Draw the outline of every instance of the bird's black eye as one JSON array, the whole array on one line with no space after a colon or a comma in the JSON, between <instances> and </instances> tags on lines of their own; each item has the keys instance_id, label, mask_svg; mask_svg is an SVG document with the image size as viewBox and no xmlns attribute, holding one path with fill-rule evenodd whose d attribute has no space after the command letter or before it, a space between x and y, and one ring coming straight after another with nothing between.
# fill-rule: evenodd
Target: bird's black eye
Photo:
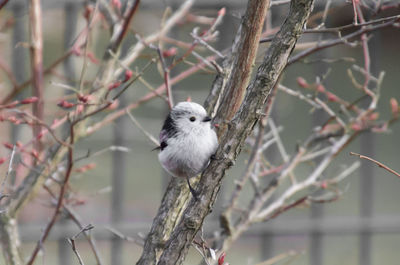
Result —
<instances>
[{"instance_id":1,"label":"bird's black eye","mask_svg":"<svg viewBox=\"0 0 400 265\"><path fill-rule=\"evenodd\" d=\"M194 122L196 119L196 117L193 116L188 119L192 122Z\"/></svg>"}]
</instances>

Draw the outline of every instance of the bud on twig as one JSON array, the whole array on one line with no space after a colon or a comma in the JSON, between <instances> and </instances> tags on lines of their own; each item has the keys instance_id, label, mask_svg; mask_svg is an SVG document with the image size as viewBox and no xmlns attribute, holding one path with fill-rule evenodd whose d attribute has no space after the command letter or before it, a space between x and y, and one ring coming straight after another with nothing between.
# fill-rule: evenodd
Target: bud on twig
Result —
<instances>
[{"instance_id":1,"label":"bud on twig","mask_svg":"<svg viewBox=\"0 0 400 265\"><path fill-rule=\"evenodd\" d=\"M87 164L79 168L75 169L75 172L79 173L83 173L96 167L96 164L94 163L91 163Z\"/></svg>"},{"instance_id":2,"label":"bud on twig","mask_svg":"<svg viewBox=\"0 0 400 265\"><path fill-rule=\"evenodd\" d=\"M226 12L226 8L224 7L225 8L221 8L218 12L218 16L224 16Z\"/></svg>"},{"instance_id":3,"label":"bud on twig","mask_svg":"<svg viewBox=\"0 0 400 265\"><path fill-rule=\"evenodd\" d=\"M300 77L299 76L296 80L299 86L303 88L309 88L310 86L304 78Z\"/></svg>"},{"instance_id":4,"label":"bud on twig","mask_svg":"<svg viewBox=\"0 0 400 265\"><path fill-rule=\"evenodd\" d=\"M177 48L173 47L169 48L169 49L162 52L163 57L165 58L173 56L177 54Z\"/></svg>"},{"instance_id":5,"label":"bud on twig","mask_svg":"<svg viewBox=\"0 0 400 265\"><path fill-rule=\"evenodd\" d=\"M121 5L122 7L120 0L112 0L111 3L115 8L119 10L120 8L121 10Z\"/></svg>"},{"instance_id":6,"label":"bud on twig","mask_svg":"<svg viewBox=\"0 0 400 265\"><path fill-rule=\"evenodd\" d=\"M224 264L225 256L226 258L226 253L224 252L223 251L218 259L218 265L223 265Z\"/></svg>"},{"instance_id":7,"label":"bud on twig","mask_svg":"<svg viewBox=\"0 0 400 265\"><path fill-rule=\"evenodd\" d=\"M78 94L78 100L84 103L87 103L89 99L89 96L87 95Z\"/></svg>"},{"instance_id":8,"label":"bud on twig","mask_svg":"<svg viewBox=\"0 0 400 265\"><path fill-rule=\"evenodd\" d=\"M75 106L76 105L72 103L65 100L60 100L57 104L58 106L62 108L67 109L71 108Z\"/></svg>"},{"instance_id":9,"label":"bud on twig","mask_svg":"<svg viewBox=\"0 0 400 265\"><path fill-rule=\"evenodd\" d=\"M8 149L12 150L13 149L13 145L11 143L5 142L2 144Z\"/></svg>"},{"instance_id":10,"label":"bud on twig","mask_svg":"<svg viewBox=\"0 0 400 265\"><path fill-rule=\"evenodd\" d=\"M109 92L110 91L120 86L121 85L121 81L116 81L112 83L111 83L108 88Z\"/></svg>"},{"instance_id":11,"label":"bud on twig","mask_svg":"<svg viewBox=\"0 0 400 265\"><path fill-rule=\"evenodd\" d=\"M128 81L128 80L132 78L133 74L134 73L130 70L128 68L125 72L124 79L123 83L124 81L124 83Z\"/></svg>"},{"instance_id":12,"label":"bud on twig","mask_svg":"<svg viewBox=\"0 0 400 265\"><path fill-rule=\"evenodd\" d=\"M325 92L325 88L322 84L318 84L316 88L317 91L321 93L324 93Z\"/></svg>"},{"instance_id":13,"label":"bud on twig","mask_svg":"<svg viewBox=\"0 0 400 265\"><path fill-rule=\"evenodd\" d=\"M99 64L99 61L94 54L95 53L90 52L89 50L87 53L87 56L91 62L95 64Z\"/></svg>"},{"instance_id":14,"label":"bud on twig","mask_svg":"<svg viewBox=\"0 0 400 265\"><path fill-rule=\"evenodd\" d=\"M326 94L328 101L335 102L339 101L338 100L338 97L332 93L330 92L326 92Z\"/></svg>"},{"instance_id":15,"label":"bud on twig","mask_svg":"<svg viewBox=\"0 0 400 265\"><path fill-rule=\"evenodd\" d=\"M395 98L391 98L390 101L391 109L393 117L397 118L400 110L399 111L399 106L397 100Z\"/></svg>"},{"instance_id":16,"label":"bud on twig","mask_svg":"<svg viewBox=\"0 0 400 265\"><path fill-rule=\"evenodd\" d=\"M21 104L30 104L38 101L38 97L34 97L36 96L32 97L26 98L20 101Z\"/></svg>"}]
</instances>

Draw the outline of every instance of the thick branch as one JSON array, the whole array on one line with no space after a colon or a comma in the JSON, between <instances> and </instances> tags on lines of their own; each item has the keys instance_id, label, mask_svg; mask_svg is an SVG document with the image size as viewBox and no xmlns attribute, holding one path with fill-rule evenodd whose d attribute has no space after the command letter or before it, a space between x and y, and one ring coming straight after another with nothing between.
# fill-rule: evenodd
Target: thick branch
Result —
<instances>
[{"instance_id":1,"label":"thick branch","mask_svg":"<svg viewBox=\"0 0 400 265\"><path fill-rule=\"evenodd\" d=\"M189 191L187 187L186 181L178 178L172 178L168 186L157 215L153 221L151 230L146 239L141 258L137 263L137 265L154 264L158 258L161 250L162 250L172 231L182 214L182 211L187 203L189 196Z\"/></svg>"},{"instance_id":2,"label":"thick branch","mask_svg":"<svg viewBox=\"0 0 400 265\"><path fill-rule=\"evenodd\" d=\"M22 261L19 252L19 246L20 244L16 218L10 217L8 213L4 212L0 214L0 240L3 251L3 254L6 264L13 265L21 265Z\"/></svg>"},{"instance_id":3,"label":"thick branch","mask_svg":"<svg viewBox=\"0 0 400 265\"><path fill-rule=\"evenodd\" d=\"M292 51L312 8L313 0L293 0L291 3L290 12L280 31L276 36L268 50L253 82L248 86L244 100L238 112L230 123L229 128L221 138L219 147L216 154L217 159L212 161L203 174L199 184L199 201L192 199L183 213L183 217L172 234L167 244L158 264L182 264L192 241L197 232L201 227L205 217L211 210L221 185L221 181L224 176L225 170L229 168L233 163L240 151L245 139L249 135L259 118L269 94L277 81L287 62L289 56ZM221 107L226 104L230 105L230 102L222 102ZM220 119L224 118L223 113L219 112Z\"/></svg>"},{"instance_id":4,"label":"thick branch","mask_svg":"<svg viewBox=\"0 0 400 265\"><path fill-rule=\"evenodd\" d=\"M224 94L221 95L221 100L226 104L222 104L218 111L220 114L216 117L223 117L227 121L231 120L241 105L246 88L248 84L258 48L261 34L267 10L269 6L269 0L252 0L248 2L245 16L242 18L240 28L232 48L231 57L232 58L230 68L232 69L229 74ZM217 124L221 122L220 120L216 120ZM218 132L223 134L223 129Z\"/></svg>"}]
</instances>

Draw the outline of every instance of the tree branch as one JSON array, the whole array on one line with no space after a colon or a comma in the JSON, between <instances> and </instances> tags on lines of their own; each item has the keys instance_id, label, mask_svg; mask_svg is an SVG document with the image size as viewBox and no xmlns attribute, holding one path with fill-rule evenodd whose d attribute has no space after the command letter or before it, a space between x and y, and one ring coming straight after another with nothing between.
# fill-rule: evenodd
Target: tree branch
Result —
<instances>
[{"instance_id":1,"label":"tree branch","mask_svg":"<svg viewBox=\"0 0 400 265\"><path fill-rule=\"evenodd\" d=\"M226 103L221 105L218 109L217 118L222 116L225 121L231 120L241 105L245 91L249 81L259 44L261 34L267 10L269 6L269 0L254 0L248 2L246 12L241 21L241 24L232 47L231 58L233 59L231 64L228 78L226 84L225 92L221 96L221 101ZM227 126L221 126L218 132L220 136L223 133ZM222 120L215 119L215 123L221 123Z\"/></svg>"},{"instance_id":2,"label":"tree branch","mask_svg":"<svg viewBox=\"0 0 400 265\"><path fill-rule=\"evenodd\" d=\"M266 54L262 63L258 69L256 77L247 88L243 102L234 117L228 126L229 128L220 139L220 145L216 154L217 159L212 161L201 177L198 187L199 195L199 200L191 200L183 213L182 217L167 243L158 263L159 264L181 264L185 258L191 243L195 235L202 225L204 219L210 212L213 206L226 170L231 166L239 153L246 138L251 132L263 112L264 105L271 91L287 63L288 58L292 51L302 31L302 29L312 9L313 0L293 0L291 3L290 12L280 31L276 36ZM225 113L218 112L218 118L224 121ZM227 101L221 103L221 108L227 108L222 105L229 105L233 102ZM250 1L249 7L257 1Z\"/></svg>"},{"instance_id":3,"label":"tree branch","mask_svg":"<svg viewBox=\"0 0 400 265\"><path fill-rule=\"evenodd\" d=\"M383 168L389 172L397 176L398 177L400 177L400 173L399 173L382 163L367 156L352 152L350 152L350 155L358 156L361 159L365 159L370 161L374 163L380 167Z\"/></svg>"}]
</instances>

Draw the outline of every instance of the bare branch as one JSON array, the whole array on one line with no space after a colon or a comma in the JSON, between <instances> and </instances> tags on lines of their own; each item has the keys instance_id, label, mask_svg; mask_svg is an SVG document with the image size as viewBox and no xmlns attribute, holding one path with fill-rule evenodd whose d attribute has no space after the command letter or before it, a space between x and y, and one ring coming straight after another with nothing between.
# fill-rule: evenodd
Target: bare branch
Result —
<instances>
[{"instance_id":1,"label":"bare branch","mask_svg":"<svg viewBox=\"0 0 400 265\"><path fill-rule=\"evenodd\" d=\"M130 112L131 111L126 111L127 115L129 116L131 120L145 135L151 141L157 146L159 146L160 145L158 140L143 128L143 127L135 118Z\"/></svg>"},{"instance_id":2,"label":"bare branch","mask_svg":"<svg viewBox=\"0 0 400 265\"><path fill-rule=\"evenodd\" d=\"M394 170L390 168L384 164L367 156L352 152L350 152L350 155L358 156L361 159L365 159L370 161L376 164L380 167L383 168L389 172L399 177L400 177L400 173L399 173Z\"/></svg>"}]
</instances>

